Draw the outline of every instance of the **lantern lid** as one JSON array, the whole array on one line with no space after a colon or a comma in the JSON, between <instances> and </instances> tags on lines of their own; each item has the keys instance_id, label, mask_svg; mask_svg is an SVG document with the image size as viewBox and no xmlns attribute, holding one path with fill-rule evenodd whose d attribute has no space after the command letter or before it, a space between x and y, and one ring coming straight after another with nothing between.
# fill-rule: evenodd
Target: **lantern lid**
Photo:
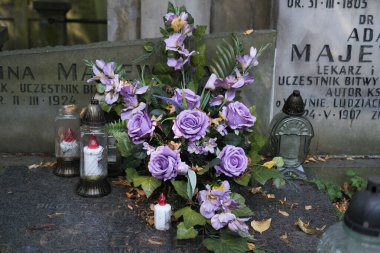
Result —
<instances>
[{"instance_id":1,"label":"lantern lid","mask_svg":"<svg viewBox=\"0 0 380 253\"><path fill-rule=\"evenodd\" d=\"M353 197L344 216L344 223L347 227L356 232L364 235L378 237L380 236L380 176L373 176L368 179L368 183L366 189L356 193Z\"/></svg>"},{"instance_id":2,"label":"lantern lid","mask_svg":"<svg viewBox=\"0 0 380 253\"><path fill-rule=\"evenodd\" d=\"M98 126L105 125L106 122L104 113L102 109L99 104L99 100L95 99L91 99L90 103L85 109L82 119L82 123L86 125L94 126Z\"/></svg>"},{"instance_id":3,"label":"lantern lid","mask_svg":"<svg viewBox=\"0 0 380 253\"><path fill-rule=\"evenodd\" d=\"M293 90L293 92L287 99L282 109L283 112L288 115L293 116L302 116L304 113L304 109L305 107L299 90Z\"/></svg>"}]
</instances>

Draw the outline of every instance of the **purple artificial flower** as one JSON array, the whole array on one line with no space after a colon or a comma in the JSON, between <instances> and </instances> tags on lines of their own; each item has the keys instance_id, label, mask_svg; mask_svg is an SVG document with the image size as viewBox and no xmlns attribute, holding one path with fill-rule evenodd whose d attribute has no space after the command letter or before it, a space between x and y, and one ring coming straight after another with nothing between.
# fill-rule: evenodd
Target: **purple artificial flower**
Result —
<instances>
[{"instance_id":1,"label":"purple artificial flower","mask_svg":"<svg viewBox=\"0 0 380 253\"><path fill-rule=\"evenodd\" d=\"M200 212L205 218L209 218L213 217L218 210L222 209L222 204L226 202L230 197L229 198L230 186L228 182L229 181L223 181L221 185L219 186L215 186L211 188L210 185L206 185L206 190L203 190L199 192L198 201L201 203Z\"/></svg>"},{"instance_id":2,"label":"purple artificial flower","mask_svg":"<svg viewBox=\"0 0 380 253\"><path fill-rule=\"evenodd\" d=\"M242 79L243 81L243 85L253 84L252 83L254 82L254 78L247 73L246 73L242 76L239 70L237 69L235 69L236 77L237 75L237 80L241 81Z\"/></svg>"},{"instance_id":3,"label":"purple artificial flower","mask_svg":"<svg viewBox=\"0 0 380 253\"><path fill-rule=\"evenodd\" d=\"M247 237L251 234L249 234L249 229L245 222L249 220L248 218L237 218L234 220L229 222L228 224L228 228L232 231L237 233L242 237Z\"/></svg>"},{"instance_id":4,"label":"purple artificial flower","mask_svg":"<svg viewBox=\"0 0 380 253\"><path fill-rule=\"evenodd\" d=\"M236 56L236 60L240 63L243 71L244 71L252 64L253 66L257 66L258 64L258 62L256 58L257 51L256 48L252 47L250 49L250 54L248 55L242 55L244 56L238 55Z\"/></svg>"},{"instance_id":5,"label":"purple artificial flower","mask_svg":"<svg viewBox=\"0 0 380 253\"><path fill-rule=\"evenodd\" d=\"M151 137L153 134L156 124L156 122L152 121L147 113L148 112L144 112L138 111L140 112L135 113L132 117L128 122L127 126L128 132L128 134L134 144L140 144L144 142L146 138Z\"/></svg>"},{"instance_id":6,"label":"purple artificial flower","mask_svg":"<svg viewBox=\"0 0 380 253\"><path fill-rule=\"evenodd\" d=\"M185 64L190 61L190 56L196 52L194 51L190 52L182 46L180 49L172 49L172 51L176 51L177 52L181 55L178 59L174 58L168 58L167 63L168 67L172 67L176 70L182 69Z\"/></svg>"},{"instance_id":7,"label":"purple artificial flower","mask_svg":"<svg viewBox=\"0 0 380 253\"><path fill-rule=\"evenodd\" d=\"M248 164L248 160L243 149L241 147L237 147L230 145L226 145L223 149L219 154L218 157L221 160L219 165L214 166L215 170L219 173L221 173L229 177L232 177L239 176L244 173L247 168Z\"/></svg>"},{"instance_id":8,"label":"purple artificial flower","mask_svg":"<svg viewBox=\"0 0 380 253\"><path fill-rule=\"evenodd\" d=\"M168 38L164 40L166 45L166 50L176 51L183 46L184 40L186 39L186 35L178 33L174 33Z\"/></svg>"},{"instance_id":9,"label":"purple artificial flower","mask_svg":"<svg viewBox=\"0 0 380 253\"><path fill-rule=\"evenodd\" d=\"M210 100L209 105L212 106L216 106L221 105L224 101L225 100L224 96L220 95L219 95L215 97Z\"/></svg>"},{"instance_id":10,"label":"purple artificial flower","mask_svg":"<svg viewBox=\"0 0 380 253\"><path fill-rule=\"evenodd\" d=\"M203 151L202 147L196 144L196 142L190 142L188 146L188 147L187 151L191 154L193 153L198 154L202 154L203 152Z\"/></svg>"},{"instance_id":11,"label":"purple artificial flower","mask_svg":"<svg viewBox=\"0 0 380 253\"><path fill-rule=\"evenodd\" d=\"M172 129L176 137L183 137L191 141L195 141L200 139L204 137L208 128L210 124L210 120L208 116L204 112L194 109L190 110L184 110L179 114L174 122Z\"/></svg>"},{"instance_id":12,"label":"purple artificial flower","mask_svg":"<svg viewBox=\"0 0 380 253\"><path fill-rule=\"evenodd\" d=\"M141 86L141 84L137 81L132 84L128 83L121 88L120 93L122 95L124 103L125 108L122 111L121 116L121 120L130 119L134 113L144 110L146 106L145 103L141 102L139 104L137 95L139 95L143 94L148 90L149 86Z\"/></svg>"},{"instance_id":13,"label":"purple artificial flower","mask_svg":"<svg viewBox=\"0 0 380 253\"><path fill-rule=\"evenodd\" d=\"M226 125L224 124L219 124L216 126L216 130L223 136L227 135L228 131L227 133Z\"/></svg>"},{"instance_id":14,"label":"purple artificial flower","mask_svg":"<svg viewBox=\"0 0 380 253\"><path fill-rule=\"evenodd\" d=\"M106 84L105 91L105 101L108 105L112 105L114 103L118 100L120 91L124 84L123 81L119 80L119 75L115 75L113 79L112 78L108 84Z\"/></svg>"},{"instance_id":15,"label":"purple artificial flower","mask_svg":"<svg viewBox=\"0 0 380 253\"><path fill-rule=\"evenodd\" d=\"M212 227L216 230L218 230L229 224L231 222L235 220L236 220L236 216L234 214L230 213L221 213L214 215L211 219L211 223Z\"/></svg>"},{"instance_id":16,"label":"purple artificial flower","mask_svg":"<svg viewBox=\"0 0 380 253\"><path fill-rule=\"evenodd\" d=\"M211 74L205 86L205 89L208 89L215 90L216 86L215 88L215 83L218 78L217 77L215 74Z\"/></svg>"},{"instance_id":17,"label":"purple artificial flower","mask_svg":"<svg viewBox=\"0 0 380 253\"><path fill-rule=\"evenodd\" d=\"M226 120L227 125L232 129L243 129L248 128L253 126L256 120L256 117L252 116L248 109L243 103L239 102L233 102L224 107L223 106L222 112L223 116Z\"/></svg>"},{"instance_id":18,"label":"purple artificial flower","mask_svg":"<svg viewBox=\"0 0 380 253\"><path fill-rule=\"evenodd\" d=\"M164 18L165 18L165 23L170 25L174 18L178 17L179 16L174 13L170 12L166 14Z\"/></svg>"},{"instance_id":19,"label":"purple artificial flower","mask_svg":"<svg viewBox=\"0 0 380 253\"><path fill-rule=\"evenodd\" d=\"M176 177L178 173L184 173L186 166L188 170L188 166L181 161L179 151L170 149L168 146L161 146L151 153L150 160L148 166L148 168L153 177L166 181Z\"/></svg>"},{"instance_id":20,"label":"purple artificial flower","mask_svg":"<svg viewBox=\"0 0 380 253\"><path fill-rule=\"evenodd\" d=\"M208 152L212 154L215 152L215 148L217 147L216 140L218 139L214 138L210 138L208 141L203 143L203 152L206 153Z\"/></svg>"},{"instance_id":21,"label":"purple artificial flower","mask_svg":"<svg viewBox=\"0 0 380 253\"><path fill-rule=\"evenodd\" d=\"M114 70L115 70L114 62L112 62L106 63L105 61L101 60L96 60L95 63L92 68L93 68L93 72L95 75L95 76L87 80L88 83L92 81L99 81L104 84L106 85L110 83L111 81L115 76Z\"/></svg>"},{"instance_id":22,"label":"purple artificial flower","mask_svg":"<svg viewBox=\"0 0 380 253\"><path fill-rule=\"evenodd\" d=\"M167 25L170 25L174 32L181 32L182 34L186 34L187 36L191 36L194 28L191 24L190 26L187 21L188 17L188 13L184 12L181 12L180 15L176 15L175 13L167 13L164 18Z\"/></svg>"},{"instance_id":23,"label":"purple artificial flower","mask_svg":"<svg viewBox=\"0 0 380 253\"><path fill-rule=\"evenodd\" d=\"M176 88L174 92L174 96L171 98L181 105L185 106L185 101L186 99L187 109L192 109L200 107L200 96L195 94L192 90L188 89L180 89ZM183 98L184 96L185 98L185 99Z\"/></svg>"},{"instance_id":24,"label":"purple artificial flower","mask_svg":"<svg viewBox=\"0 0 380 253\"><path fill-rule=\"evenodd\" d=\"M143 149L147 151L147 155L150 155L154 150L155 152L155 148L147 143L148 142L143 142Z\"/></svg>"}]
</instances>

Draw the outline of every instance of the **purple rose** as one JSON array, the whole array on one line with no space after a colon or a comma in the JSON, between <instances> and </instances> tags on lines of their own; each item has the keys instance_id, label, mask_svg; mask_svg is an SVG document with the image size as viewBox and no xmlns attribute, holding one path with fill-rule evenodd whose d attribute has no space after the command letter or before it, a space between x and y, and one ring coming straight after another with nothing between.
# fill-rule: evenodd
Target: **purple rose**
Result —
<instances>
[{"instance_id":1,"label":"purple rose","mask_svg":"<svg viewBox=\"0 0 380 253\"><path fill-rule=\"evenodd\" d=\"M175 89L174 96L171 98L174 100L179 103L179 104L184 105L184 101L183 96L185 96L187 107L187 109L193 109L197 107L200 107L200 96L196 95L192 90L188 89L177 89L179 88Z\"/></svg>"},{"instance_id":2,"label":"purple rose","mask_svg":"<svg viewBox=\"0 0 380 253\"><path fill-rule=\"evenodd\" d=\"M221 160L219 165L217 165L214 167L216 171L225 175L229 177L232 177L239 176L244 173L248 165L248 160L243 149L239 147L237 147L230 145L228 145L223 148L223 150L219 153L218 158Z\"/></svg>"},{"instance_id":3,"label":"purple rose","mask_svg":"<svg viewBox=\"0 0 380 253\"><path fill-rule=\"evenodd\" d=\"M189 167L185 163L181 161L179 151L170 149L168 146L161 146L151 153L150 160L148 166L148 168L153 177L164 180L165 181L174 178L179 174L186 174Z\"/></svg>"},{"instance_id":4,"label":"purple rose","mask_svg":"<svg viewBox=\"0 0 380 253\"><path fill-rule=\"evenodd\" d=\"M222 113L226 120L227 125L232 129L241 129L248 128L253 126L256 120L257 119L253 116L252 116L248 109L243 103L239 102L233 102L224 107Z\"/></svg>"},{"instance_id":5,"label":"purple rose","mask_svg":"<svg viewBox=\"0 0 380 253\"><path fill-rule=\"evenodd\" d=\"M205 113L195 109L190 110L185 110L180 113L176 118L173 125L172 129L176 137L183 137L191 141L199 140L205 136L210 122L209 117Z\"/></svg>"},{"instance_id":6,"label":"purple rose","mask_svg":"<svg viewBox=\"0 0 380 253\"><path fill-rule=\"evenodd\" d=\"M146 138L147 138L152 135L156 125L156 123L152 121L149 117L149 115L145 112L138 111L136 114L134 114L127 124L128 134L134 144L140 144L144 142Z\"/></svg>"}]
</instances>

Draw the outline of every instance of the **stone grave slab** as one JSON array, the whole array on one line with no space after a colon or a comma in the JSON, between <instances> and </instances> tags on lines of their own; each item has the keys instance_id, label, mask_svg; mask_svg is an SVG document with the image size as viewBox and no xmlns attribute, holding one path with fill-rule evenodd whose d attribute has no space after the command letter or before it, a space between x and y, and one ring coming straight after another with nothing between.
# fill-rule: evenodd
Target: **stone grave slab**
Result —
<instances>
[{"instance_id":1,"label":"stone grave slab","mask_svg":"<svg viewBox=\"0 0 380 253\"><path fill-rule=\"evenodd\" d=\"M0 165L0 253L69 252L81 253L114 252L182 252L186 253L199 252L208 252L201 244L202 237L190 240L176 240L174 228L166 232L156 230L147 224L144 218L154 200L138 199L128 199L124 193L128 191L128 187L112 184L112 190L111 194L101 198L83 198L75 194L74 190L79 178L61 178L53 175L51 168L30 168L18 165L14 158L18 158L18 164L32 164L39 160L43 162L52 161L53 157L23 156L3 156ZM262 188L267 194L251 194L248 188L244 188L237 190L245 197L247 205L255 212L252 219L257 220L272 218L272 225L264 234L254 233L257 247L264 249L268 252L289 252L298 253L314 252L322 232L312 235L308 235L300 231L293 223L299 218L310 223L312 227L329 226L337 221L333 208L325 195L314 187L303 181L290 181L283 190L278 190L269 184ZM279 238L286 232L288 236L288 241L284 241ZM308 211L304 209L304 205L312 205L312 209ZM289 213L288 217L281 215L279 210ZM274 194L275 198L269 199L265 195ZM110 177L110 181L117 180Z\"/></svg>"},{"instance_id":2,"label":"stone grave slab","mask_svg":"<svg viewBox=\"0 0 380 253\"><path fill-rule=\"evenodd\" d=\"M92 76L92 69L86 66L84 60L94 61L99 58L108 61L114 61L125 65L125 70L130 78L137 78L142 65L132 65L132 61L145 54L143 47L146 40L138 40L129 42L108 42L77 46L45 48L26 50L0 52L0 130L2 138L0 145L0 152L45 152L50 153L54 151L54 118L57 114L59 106L70 103L76 103L80 109L87 105L90 99L96 92L94 84L89 84L85 81ZM258 117L262 120L260 126L264 131L269 123L269 112L273 64L274 66L274 51L275 31L260 31L248 36L243 36L242 41L248 53L251 45L260 48L268 43L272 43L261 57L259 66L254 73L256 81L253 86L243 92L243 96L249 105L256 104ZM207 59L211 60L215 55L216 45L228 37L229 33L208 36L205 40L207 47ZM139 64L148 65L157 61L157 57L153 57Z\"/></svg>"},{"instance_id":3,"label":"stone grave slab","mask_svg":"<svg viewBox=\"0 0 380 253\"><path fill-rule=\"evenodd\" d=\"M306 106L306 115L312 122L315 132L315 136L312 142L312 150L313 154L360 155L378 155L380 151L379 141L380 121L380 21L380 1L357 0L287 0L277 1L278 7L276 58L276 65L274 83L273 113L280 111L286 99L294 89L300 90Z\"/></svg>"}]
</instances>

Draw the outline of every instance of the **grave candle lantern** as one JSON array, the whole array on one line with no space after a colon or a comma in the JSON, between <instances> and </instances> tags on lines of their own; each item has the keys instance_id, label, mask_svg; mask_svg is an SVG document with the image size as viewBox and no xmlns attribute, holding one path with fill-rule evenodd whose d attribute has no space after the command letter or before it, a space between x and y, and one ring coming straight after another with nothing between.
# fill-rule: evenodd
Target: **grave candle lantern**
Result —
<instances>
[{"instance_id":1,"label":"grave candle lantern","mask_svg":"<svg viewBox=\"0 0 380 253\"><path fill-rule=\"evenodd\" d=\"M370 253L380 252L380 177L369 177L366 189L356 193L353 197L344 216L343 222L336 223L327 230L323 235L318 245L317 252L326 253L336 253L340 252L349 253L363 252Z\"/></svg>"},{"instance_id":2,"label":"grave candle lantern","mask_svg":"<svg viewBox=\"0 0 380 253\"><path fill-rule=\"evenodd\" d=\"M81 152L80 177L80 181L77 187L77 194L86 197L99 197L107 195L111 192L111 187L107 180L107 134L105 130L105 117L98 100L92 99L90 103L85 110L82 119L80 148Z\"/></svg>"},{"instance_id":3,"label":"grave candle lantern","mask_svg":"<svg viewBox=\"0 0 380 253\"><path fill-rule=\"evenodd\" d=\"M270 145L272 149L271 152L274 156L281 156L284 161L284 167L289 170L296 172L303 172L303 169L301 165L305 160L308 154L311 140L314 135L313 127L307 118L303 116L305 110L303 100L298 90L294 90L292 94L288 98L285 103L281 112L274 117L270 125L271 132L270 135Z\"/></svg>"},{"instance_id":4,"label":"grave candle lantern","mask_svg":"<svg viewBox=\"0 0 380 253\"><path fill-rule=\"evenodd\" d=\"M77 107L74 105L65 105L60 108L58 114L55 119L55 154L57 161L57 163L54 169L54 174L58 176L66 177L70 177L79 176L79 159L80 155L79 148L79 140L80 120L79 115L76 110Z\"/></svg>"}]
</instances>

